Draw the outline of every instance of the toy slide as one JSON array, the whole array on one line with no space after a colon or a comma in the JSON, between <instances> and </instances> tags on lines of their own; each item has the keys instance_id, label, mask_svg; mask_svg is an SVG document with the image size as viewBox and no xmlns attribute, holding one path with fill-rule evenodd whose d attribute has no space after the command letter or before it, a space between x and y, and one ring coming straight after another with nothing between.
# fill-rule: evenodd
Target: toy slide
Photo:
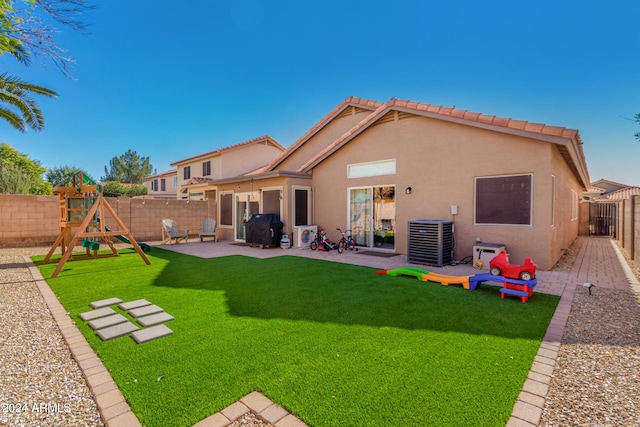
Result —
<instances>
[{"instance_id":1,"label":"toy slide","mask_svg":"<svg viewBox=\"0 0 640 427\"><path fill-rule=\"evenodd\" d=\"M415 277L419 280L426 282L436 282L444 285L457 284L461 284L465 289L469 289L469 276L449 276L436 273L417 268L408 268L400 268L388 270L377 270L375 274L382 274L392 276L398 276L402 275Z\"/></svg>"},{"instance_id":2,"label":"toy slide","mask_svg":"<svg viewBox=\"0 0 640 427\"><path fill-rule=\"evenodd\" d=\"M377 270L376 274L395 276L405 275L415 277L419 280L426 282L434 282L447 286L451 284L458 284L462 285L464 289L475 290L484 282L492 282L500 284L504 287L500 288L501 298L507 296L514 296L520 298L524 304L533 294L533 290L537 283L537 279L525 280L521 280L493 275L489 273L483 273L466 276L452 276L431 272L416 268L398 268L390 270Z\"/></svg>"},{"instance_id":3,"label":"toy slide","mask_svg":"<svg viewBox=\"0 0 640 427\"><path fill-rule=\"evenodd\" d=\"M136 242L144 252L150 252L151 248L148 244L141 242ZM112 236L123 242L128 244L132 243L125 237L121 235L115 235L117 236ZM111 231L106 225L105 226L105 230L107 231Z\"/></svg>"},{"instance_id":4,"label":"toy slide","mask_svg":"<svg viewBox=\"0 0 640 427\"><path fill-rule=\"evenodd\" d=\"M429 272L423 269L406 267L407 268L398 268L390 270L377 270L375 274L379 274L393 276L398 276L403 275L415 277L419 280L423 280L422 277L424 274L428 274Z\"/></svg>"},{"instance_id":5,"label":"toy slide","mask_svg":"<svg viewBox=\"0 0 640 427\"><path fill-rule=\"evenodd\" d=\"M423 275L422 280L426 282L435 282L447 286L451 284L460 284L466 289L470 289L470 276L452 276L439 274L437 273L429 272Z\"/></svg>"}]
</instances>

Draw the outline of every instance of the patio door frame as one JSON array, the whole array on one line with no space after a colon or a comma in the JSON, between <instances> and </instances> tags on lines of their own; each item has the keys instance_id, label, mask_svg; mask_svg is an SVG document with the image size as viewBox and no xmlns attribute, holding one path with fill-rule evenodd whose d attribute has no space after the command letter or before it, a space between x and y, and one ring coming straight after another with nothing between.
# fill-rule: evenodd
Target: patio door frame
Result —
<instances>
[{"instance_id":1,"label":"patio door frame","mask_svg":"<svg viewBox=\"0 0 640 427\"><path fill-rule=\"evenodd\" d=\"M234 240L240 242L246 242L246 229L245 225L246 221L250 219L253 214L260 213L260 195L258 191L249 192L234 193Z\"/></svg>"},{"instance_id":2,"label":"patio door frame","mask_svg":"<svg viewBox=\"0 0 640 427\"><path fill-rule=\"evenodd\" d=\"M393 184L379 185L347 187L347 224L358 246L385 251L395 252L395 235L389 247L388 239L386 236L386 231L382 225L383 218L376 218L376 214L381 214L376 211L374 188L382 188L393 187L395 193L397 186ZM364 203L359 212L352 212L352 197L353 191L364 190L366 199L362 202ZM393 231L395 232L396 211L395 208L395 195L392 215ZM376 224L381 226L376 230Z\"/></svg>"}]
</instances>

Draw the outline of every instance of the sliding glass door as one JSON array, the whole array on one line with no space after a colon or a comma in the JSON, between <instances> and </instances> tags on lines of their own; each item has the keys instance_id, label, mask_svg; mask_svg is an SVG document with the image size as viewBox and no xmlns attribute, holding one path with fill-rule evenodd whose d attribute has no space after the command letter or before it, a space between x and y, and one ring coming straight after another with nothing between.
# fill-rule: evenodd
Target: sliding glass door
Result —
<instances>
[{"instance_id":1,"label":"sliding glass door","mask_svg":"<svg viewBox=\"0 0 640 427\"><path fill-rule=\"evenodd\" d=\"M357 246L372 247L391 250L395 250L395 186L375 186L349 189L349 209L350 227Z\"/></svg>"}]
</instances>

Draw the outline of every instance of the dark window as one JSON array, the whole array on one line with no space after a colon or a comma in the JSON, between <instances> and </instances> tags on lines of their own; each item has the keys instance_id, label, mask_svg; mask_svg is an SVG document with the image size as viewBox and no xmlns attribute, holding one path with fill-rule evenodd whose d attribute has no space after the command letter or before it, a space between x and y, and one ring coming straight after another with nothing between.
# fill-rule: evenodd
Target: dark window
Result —
<instances>
[{"instance_id":1,"label":"dark window","mask_svg":"<svg viewBox=\"0 0 640 427\"><path fill-rule=\"evenodd\" d=\"M166 181L165 179L161 179L160 184L161 184L160 189L162 191L166 191Z\"/></svg>"},{"instance_id":2,"label":"dark window","mask_svg":"<svg viewBox=\"0 0 640 427\"><path fill-rule=\"evenodd\" d=\"M220 225L226 225L230 226L233 225L233 194L222 194L220 197Z\"/></svg>"},{"instance_id":3,"label":"dark window","mask_svg":"<svg viewBox=\"0 0 640 427\"><path fill-rule=\"evenodd\" d=\"M304 189L296 189L294 192L294 205L295 213L294 224L295 226L308 225L308 190Z\"/></svg>"},{"instance_id":4,"label":"dark window","mask_svg":"<svg viewBox=\"0 0 640 427\"><path fill-rule=\"evenodd\" d=\"M152 191L158 191L158 180L156 179L154 179L152 183Z\"/></svg>"},{"instance_id":5,"label":"dark window","mask_svg":"<svg viewBox=\"0 0 640 427\"><path fill-rule=\"evenodd\" d=\"M267 191L263 191L263 213L268 214L276 214L279 216L281 215L280 208L280 190L269 190Z\"/></svg>"},{"instance_id":6,"label":"dark window","mask_svg":"<svg viewBox=\"0 0 640 427\"><path fill-rule=\"evenodd\" d=\"M211 174L211 161L207 161L202 163L202 176L210 176Z\"/></svg>"},{"instance_id":7,"label":"dark window","mask_svg":"<svg viewBox=\"0 0 640 427\"><path fill-rule=\"evenodd\" d=\"M483 224L526 225L531 225L532 197L532 174L514 175L498 177L475 178L475 224Z\"/></svg>"},{"instance_id":8,"label":"dark window","mask_svg":"<svg viewBox=\"0 0 640 427\"><path fill-rule=\"evenodd\" d=\"M190 179L191 175L190 170L190 166L186 166L185 168L184 166L184 176L183 176L185 180L186 180Z\"/></svg>"}]
</instances>

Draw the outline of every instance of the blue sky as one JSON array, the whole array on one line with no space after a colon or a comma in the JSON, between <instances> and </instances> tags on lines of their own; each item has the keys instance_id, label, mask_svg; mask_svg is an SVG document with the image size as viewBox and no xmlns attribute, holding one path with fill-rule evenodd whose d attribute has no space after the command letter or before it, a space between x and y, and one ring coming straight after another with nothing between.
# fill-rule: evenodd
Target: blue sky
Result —
<instances>
[{"instance_id":1,"label":"blue sky","mask_svg":"<svg viewBox=\"0 0 640 427\"><path fill-rule=\"evenodd\" d=\"M637 25L640 4L637 0L585 1L562 0L529 2L460 0L455 2L416 1L305 1L252 0L169 2L104 1L91 13L92 35L80 35L63 28L57 40L76 60L73 81L63 76L54 66L42 67L36 61L27 69L6 55L0 57L0 71L58 91L57 100L40 99L46 122L45 131L21 134L0 121L0 142L5 142L48 167L70 165L84 168L98 180L111 159L131 149L149 158L157 172L168 170L174 161L268 134L287 147L339 103L351 95L381 101L394 97L580 130L592 182L602 178L640 187L640 141L633 139L640 126L631 120L640 110L640 32Z\"/></svg>"}]
</instances>

